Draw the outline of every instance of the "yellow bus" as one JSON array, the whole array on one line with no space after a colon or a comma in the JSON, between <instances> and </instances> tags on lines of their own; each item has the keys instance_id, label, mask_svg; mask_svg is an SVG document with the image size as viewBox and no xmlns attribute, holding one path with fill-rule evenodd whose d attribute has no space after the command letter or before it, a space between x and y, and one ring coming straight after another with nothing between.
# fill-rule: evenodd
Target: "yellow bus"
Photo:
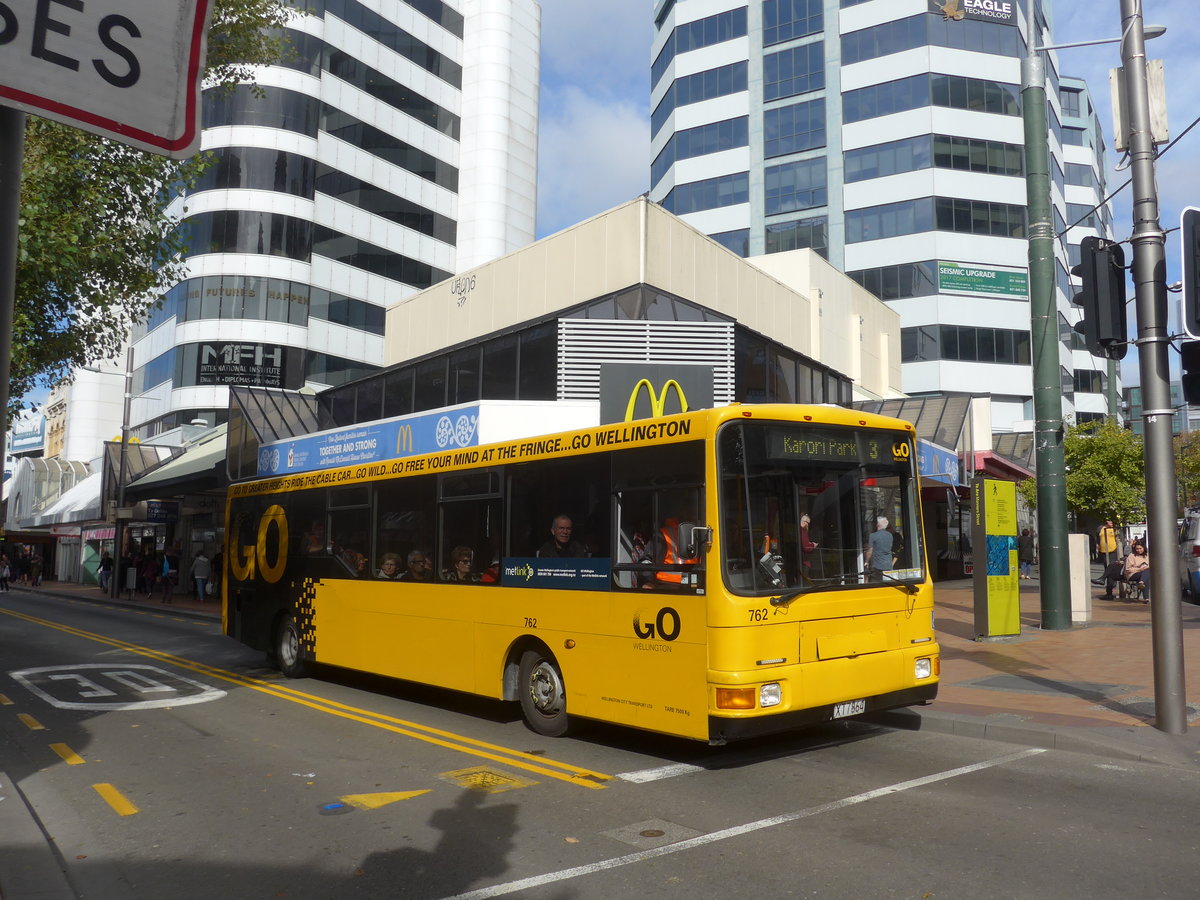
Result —
<instances>
[{"instance_id":1,"label":"yellow bus","mask_svg":"<svg viewBox=\"0 0 1200 900\"><path fill-rule=\"evenodd\" d=\"M228 490L224 585L225 633L272 656L284 675L301 676L314 664L342 667L517 702L530 728L543 735L561 736L574 718L598 720L714 743L928 701L937 693L940 654L933 627L933 594L923 550L914 432L907 422L830 406L734 405L493 444L236 483Z\"/></svg>"}]
</instances>

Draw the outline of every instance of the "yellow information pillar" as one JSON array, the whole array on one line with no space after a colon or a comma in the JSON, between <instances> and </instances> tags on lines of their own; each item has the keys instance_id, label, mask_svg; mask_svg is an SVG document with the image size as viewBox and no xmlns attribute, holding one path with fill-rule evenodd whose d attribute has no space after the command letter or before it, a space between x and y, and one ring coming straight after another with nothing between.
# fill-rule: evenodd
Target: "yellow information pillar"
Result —
<instances>
[{"instance_id":1,"label":"yellow information pillar","mask_svg":"<svg viewBox=\"0 0 1200 900\"><path fill-rule=\"evenodd\" d=\"M974 623L976 639L1020 635L1019 571L1018 567L1016 486L1014 482L977 478L973 485Z\"/></svg>"}]
</instances>

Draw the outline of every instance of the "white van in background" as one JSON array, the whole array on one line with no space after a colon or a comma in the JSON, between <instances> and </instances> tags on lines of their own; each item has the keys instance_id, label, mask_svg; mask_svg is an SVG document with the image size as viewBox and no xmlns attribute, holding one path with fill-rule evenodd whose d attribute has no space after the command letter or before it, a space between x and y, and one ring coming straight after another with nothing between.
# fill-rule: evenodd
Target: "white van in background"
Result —
<instances>
[{"instance_id":1,"label":"white van in background","mask_svg":"<svg viewBox=\"0 0 1200 900\"><path fill-rule=\"evenodd\" d=\"M1180 568L1183 598L1193 603L1200 604L1200 508L1194 507L1187 511L1180 524L1179 537Z\"/></svg>"}]
</instances>

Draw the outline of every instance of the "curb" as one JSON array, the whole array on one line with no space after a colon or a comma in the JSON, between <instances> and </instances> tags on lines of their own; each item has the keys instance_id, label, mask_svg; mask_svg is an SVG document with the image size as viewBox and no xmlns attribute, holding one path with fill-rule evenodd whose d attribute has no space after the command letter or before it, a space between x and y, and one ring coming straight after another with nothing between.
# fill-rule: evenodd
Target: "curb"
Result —
<instances>
[{"instance_id":1,"label":"curb","mask_svg":"<svg viewBox=\"0 0 1200 900\"><path fill-rule=\"evenodd\" d=\"M47 836L21 791L5 772L0 771L0 834L4 834L4 847L0 851L0 896L5 900L61 900L78 896L68 881L64 868L51 840Z\"/></svg>"},{"instance_id":2,"label":"curb","mask_svg":"<svg viewBox=\"0 0 1200 900\"><path fill-rule=\"evenodd\" d=\"M1200 736L1190 732L1185 735L1167 735L1150 726L1117 726L1101 729L1068 728L1019 721L1019 713L1000 714L994 719L918 708L879 712L861 719L895 730L925 731L1101 757L1109 759L1142 762L1173 766L1200 766Z\"/></svg>"},{"instance_id":3,"label":"curb","mask_svg":"<svg viewBox=\"0 0 1200 900\"><path fill-rule=\"evenodd\" d=\"M26 586L12 585L9 589L32 595L47 596L65 600L75 600L113 608L136 609L159 609L165 612L168 607L164 604L153 606L136 602L91 595L63 592L42 588L35 590ZM210 611L171 606L170 610L173 614L202 620L219 622L222 618L219 610Z\"/></svg>"}]
</instances>

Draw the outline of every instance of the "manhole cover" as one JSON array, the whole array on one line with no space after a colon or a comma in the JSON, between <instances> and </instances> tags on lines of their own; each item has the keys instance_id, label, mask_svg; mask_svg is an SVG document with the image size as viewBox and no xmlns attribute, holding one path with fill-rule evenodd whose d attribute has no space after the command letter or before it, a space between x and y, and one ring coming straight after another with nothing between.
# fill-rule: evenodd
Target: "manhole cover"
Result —
<instances>
[{"instance_id":1,"label":"manhole cover","mask_svg":"<svg viewBox=\"0 0 1200 900\"><path fill-rule=\"evenodd\" d=\"M640 849L653 849L701 835L702 832L663 820L648 820L601 833L606 836Z\"/></svg>"},{"instance_id":2,"label":"manhole cover","mask_svg":"<svg viewBox=\"0 0 1200 900\"><path fill-rule=\"evenodd\" d=\"M484 766L479 766L442 773L439 777L444 780L466 789L488 793L497 793L509 790L531 786L537 782Z\"/></svg>"}]
</instances>

